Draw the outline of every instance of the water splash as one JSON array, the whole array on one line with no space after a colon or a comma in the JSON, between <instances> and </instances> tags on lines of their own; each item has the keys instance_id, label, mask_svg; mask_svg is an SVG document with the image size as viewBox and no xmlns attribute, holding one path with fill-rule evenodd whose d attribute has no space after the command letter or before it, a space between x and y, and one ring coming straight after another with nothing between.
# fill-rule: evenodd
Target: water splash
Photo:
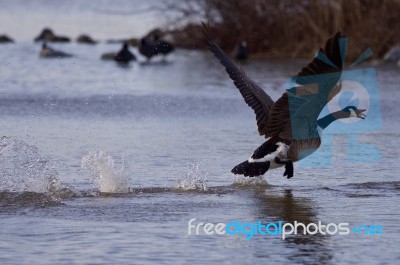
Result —
<instances>
[{"instance_id":1,"label":"water splash","mask_svg":"<svg viewBox=\"0 0 400 265\"><path fill-rule=\"evenodd\" d=\"M54 193L60 188L59 173L52 167L51 163L40 155L38 150L35 146L31 146L20 140L19 140L4 136L0 140L0 191L13 192L24 192L47 193Z\"/></svg>"},{"instance_id":2,"label":"water splash","mask_svg":"<svg viewBox=\"0 0 400 265\"><path fill-rule=\"evenodd\" d=\"M81 167L90 171L95 177L95 179L99 187L100 192L109 193L126 193L130 192L130 179L126 176L126 172L125 161L119 170L115 168L115 161L112 156L109 155L102 151L96 150L98 151L90 151L85 154L84 155L81 162Z\"/></svg>"},{"instance_id":3,"label":"water splash","mask_svg":"<svg viewBox=\"0 0 400 265\"><path fill-rule=\"evenodd\" d=\"M264 178L264 176L252 177L247 177L239 175L235 175L235 180L233 184L239 186L250 186L267 185L267 181Z\"/></svg>"},{"instance_id":4,"label":"water splash","mask_svg":"<svg viewBox=\"0 0 400 265\"><path fill-rule=\"evenodd\" d=\"M199 167L199 164L193 164L189 166L189 168L187 174L184 178L180 179L177 180L177 183L176 188L178 189L187 190L191 190L208 191L207 178L207 174L201 171Z\"/></svg>"}]
</instances>

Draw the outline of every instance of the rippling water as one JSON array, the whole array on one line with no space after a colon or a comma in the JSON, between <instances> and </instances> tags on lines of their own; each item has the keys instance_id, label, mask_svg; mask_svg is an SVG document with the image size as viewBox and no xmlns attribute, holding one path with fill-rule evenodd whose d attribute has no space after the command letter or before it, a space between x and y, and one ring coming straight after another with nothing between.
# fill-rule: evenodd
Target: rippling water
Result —
<instances>
[{"instance_id":1,"label":"rippling water","mask_svg":"<svg viewBox=\"0 0 400 265\"><path fill-rule=\"evenodd\" d=\"M0 147L0 263L5 264L106 264L114 263L156 264L258 264L262 263L339 264L360 263L383 264L396 263L400 257L398 250L400 181L398 159L399 117L399 69L389 65L377 67L383 122L383 130L360 135L360 141L372 144L380 150L381 160L373 163L352 163L347 158L348 140L346 136L326 132L333 142L333 154L322 149L308 158L317 161L333 158L332 166L324 169L295 164L295 177L289 180L282 178L282 170L268 172L264 178L251 181L234 177L230 172L231 168L248 157L263 140L257 133L254 116L215 59L208 53L179 50L164 62L148 64L136 63L126 68L98 60L101 53L116 50L120 46L101 44L91 47L74 44L56 45L59 49L76 54L74 58L62 60L43 60L38 57L39 44L20 42L14 45L0 45L0 116L1 139ZM227 223L234 220L245 222L270 221L329 223L347 222L351 225L382 225L384 235L291 235L285 241L276 236L255 236L249 241L243 235L227 236L188 235L188 221L195 217L198 222ZM244 68L276 100L284 90L286 78L299 70L305 61L253 61ZM368 153L356 152L359 157L369 157Z\"/></svg>"},{"instance_id":2,"label":"rippling water","mask_svg":"<svg viewBox=\"0 0 400 265\"><path fill-rule=\"evenodd\" d=\"M31 1L17 0L2 0L0 4L0 30L1 34L6 33L17 40L29 41L36 37L44 27L49 27L53 29L55 33L62 35L66 35L74 39L81 34L90 34L93 38L98 40L128 38L133 37L141 37L154 28L166 25L175 17L174 12L165 12L166 1L152 0L143 1L137 0L97 0L93 1L77 0L60 0L56 1L44 0L35 0Z\"/></svg>"}]
</instances>

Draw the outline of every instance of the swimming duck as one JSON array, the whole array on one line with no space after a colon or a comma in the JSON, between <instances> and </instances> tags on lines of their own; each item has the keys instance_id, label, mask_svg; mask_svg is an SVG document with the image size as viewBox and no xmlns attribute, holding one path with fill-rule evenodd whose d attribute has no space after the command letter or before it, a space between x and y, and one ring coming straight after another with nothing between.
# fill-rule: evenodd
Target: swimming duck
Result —
<instances>
[{"instance_id":1,"label":"swimming duck","mask_svg":"<svg viewBox=\"0 0 400 265\"><path fill-rule=\"evenodd\" d=\"M103 54L101 57L102 60L113 60L119 63L127 64L130 61L134 61L136 60L136 56L134 54L129 51L128 44L127 42L124 42L122 47L120 51L116 52L112 52Z\"/></svg>"},{"instance_id":2,"label":"swimming duck","mask_svg":"<svg viewBox=\"0 0 400 265\"><path fill-rule=\"evenodd\" d=\"M72 57L72 55L64 52L55 50L49 47L48 46L46 42L45 41L42 45L42 48L40 52L39 56L43 58L65 58Z\"/></svg>"},{"instance_id":3,"label":"swimming duck","mask_svg":"<svg viewBox=\"0 0 400 265\"><path fill-rule=\"evenodd\" d=\"M140 40L139 47L139 52L148 59L146 60L149 61L154 56L158 54L158 51L156 47L145 38L143 38Z\"/></svg>"},{"instance_id":4,"label":"swimming duck","mask_svg":"<svg viewBox=\"0 0 400 265\"><path fill-rule=\"evenodd\" d=\"M139 45L139 52L146 57L149 62L153 56L160 55L166 56L170 53L173 52L175 48L174 47L170 42L164 40L159 37L158 33L154 33L149 36L147 36L141 39Z\"/></svg>"},{"instance_id":5,"label":"swimming duck","mask_svg":"<svg viewBox=\"0 0 400 265\"><path fill-rule=\"evenodd\" d=\"M90 37L90 36L86 34L81 34L83 35L79 35L76 40L78 42L76 43L89 44L95 44L98 42L94 40Z\"/></svg>"},{"instance_id":6,"label":"swimming duck","mask_svg":"<svg viewBox=\"0 0 400 265\"><path fill-rule=\"evenodd\" d=\"M242 41L238 43L237 44L234 51L234 57L237 61L242 62L246 62L248 58L248 49L246 41Z\"/></svg>"},{"instance_id":7,"label":"swimming duck","mask_svg":"<svg viewBox=\"0 0 400 265\"><path fill-rule=\"evenodd\" d=\"M129 61L133 61L137 59L136 58L135 55L130 52L128 48L128 43L125 42L123 45L122 49L116 54L114 60L120 63L125 63L125 64L129 62Z\"/></svg>"},{"instance_id":8,"label":"swimming duck","mask_svg":"<svg viewBox=\"0 0 400 265\"><path fill-rule=\"evenodd\" d=\"M12 43L15 41L6 35L0 35L0 43Z\"/></svg>"},{"instance_id":9,"label":"swimming duck","mask_svg":"<svg viewBox=\"0 0 400 265\"><path fill-rule=\"evenodd\" d=\"M64 36L58 36L54 34L52 30L48 28L44 28L40 34L33 40L36 42L42 41L59 42L70 42L70 40L68 37Z\"/></svg>"},{"instance_id":10,"label":"swimming duck","mask_svg":"<svg viewBox=\"0 0 400 265\"><path fill-rule=\"evenodd\" d=\"M164 55L164 57L170 53L174 51L175 48L174 47L170 42L160 39L158 35L156 35L155 40L155 46L158 53Z\"/></svg>"}]
</instances>

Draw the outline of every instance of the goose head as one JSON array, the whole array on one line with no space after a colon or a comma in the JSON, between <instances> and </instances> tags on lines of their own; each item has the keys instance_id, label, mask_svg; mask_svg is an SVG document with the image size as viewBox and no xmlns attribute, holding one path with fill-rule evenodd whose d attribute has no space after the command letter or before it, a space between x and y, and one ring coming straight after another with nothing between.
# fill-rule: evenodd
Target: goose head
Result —
<instances>
[{"instance_id":1,"label":"goose head","mask_svg":"<svg viewBox=\"0 0 400 265\"><path fill-rule=\"evenodd\" d=\"M344 112L347 117L348 118L352 117L356 117L361 119L365 119L366 117L365 113L366 109L358 109L357 107L353 106L348 106L341 111Z\"/></svg>"}]
</instances>

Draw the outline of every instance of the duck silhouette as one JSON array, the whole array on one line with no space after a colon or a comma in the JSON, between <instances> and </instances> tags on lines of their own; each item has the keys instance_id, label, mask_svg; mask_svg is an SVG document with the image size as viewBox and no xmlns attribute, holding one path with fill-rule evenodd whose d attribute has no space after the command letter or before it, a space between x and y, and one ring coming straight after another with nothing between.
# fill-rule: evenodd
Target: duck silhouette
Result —
<instances>
[{"instance_id":1,"label":"duck silhouette","mask_svg":"<svg viewBox=\"0 0 400 265\"><path fill-rule=\"evenodd\" d=\"M13 43L14 41L14 40L6 35L0 35L0 43Z\"/></svg>"},{"instance_id":2,"label":"duck silhouette","mask_svg":"<svg viewBox=\"0 0 400 265\"><path fill-rule=\"evenodd\" d=\"M246 41L239 41L235 47L234 52L234 57L237 61L242 62L246 62L248 58L249 50L248 52L248 47Z\"/></svg>"},{"instance_id":3,"label":"duck silhouette","mask_svg":"<svg viewBox=\"0 0 400 265\"><path fill-rule=\"evenodd\" d=\"M129 51L128 44L127 42L124 42L122 47L120 51L116 52L112 52L103 54L101 57L102 60L113 60L119 63L126 64L130 62L130 61L134 61L136 60L136 56L132 53Z\"/></svg>"},{"instance_id":4,"label":"duck silhouette","mask_svg":"<svg viewBox=\"0 0 400 265\"><path fill-rule=\"evenodd\" d=\"M77 43L88 44L97 44L97 41L93 40L90 36L86 34L81 34L83 35L78 36L77 40L76 38Z\"/></svg>"},{"instance_id":5,"label":"duck silhouette","mask_svg":"<svg viewBox=\"0 0 400 265\"><path fill-rule=\"evenodd\" d=\"M114 60L120 63L129 63L129 61L135 61L136 59L135 55L130 52L128 47L128 43L125 42L123 45L122 49L116 54Z\"/></svg>"},{"instance_id":6,"label":"duck silhouette","mask_svg":"<svg viewBox=\"0 0 400 265\"><path fill-rule=\"evenodd\" d=\"M72 55L61 51L56 50L48 46L46 42L43 42L41 52L40 50L39 56L42 58L67 58L72 57Z\"/></svg>"},{"instance_id":7,"label":"duck silhouette","mask_svg":"<svg viewBox=\"0 0 400 265\"><path fill-rule=\"evenodd\" d=\"M70 38L69 38L65 36L58 36L54 34L52 30L48 28L44 28L40 34L33 40L36 42L44 41L55 42L70 42Z\"/></svg>"},{"instance_id":8,"label":"duck silhouette","mask_svg":"<svg viewBox=\"0 0 400 265\"><path fill-rule=\"evenodd\" d=\"M149 36L144 37L140 40L139 47L139 52L148 59L146 61L150 61L151 58L155 56L160 55L164 56L164 59L169 54L174 51L175 47L169 42L160 38L160 35L158 31L154 31L156 32L150 32L152 33L147 35Z\"/></svg>"},{"instance_id":9,"label":"duck silhouette","mask_svg":"<svg viewBox=\"0 0 400 265\"><path fill-rule=\"evenodd\" d=\"M139 50L140 54L141 54L147 58L147 61L150 61L150 59L158 54L158 50L157 50L156 46L149 42L146 38L142 38L140 41L139 46Z\"/></svg>"},{"instance_id":10,"label":"duck silhouette","mask_svg":"<svg viewBox=\"0 0 400 265\"><path fill-rule=\"evenodd\" d=\"M155 41L155 46L158 53L159 54L161 54L165 56L174 51L174 47L170 42L160 39L161 38L157 35L156 34Z\"/></svg>"}]
</instances>

